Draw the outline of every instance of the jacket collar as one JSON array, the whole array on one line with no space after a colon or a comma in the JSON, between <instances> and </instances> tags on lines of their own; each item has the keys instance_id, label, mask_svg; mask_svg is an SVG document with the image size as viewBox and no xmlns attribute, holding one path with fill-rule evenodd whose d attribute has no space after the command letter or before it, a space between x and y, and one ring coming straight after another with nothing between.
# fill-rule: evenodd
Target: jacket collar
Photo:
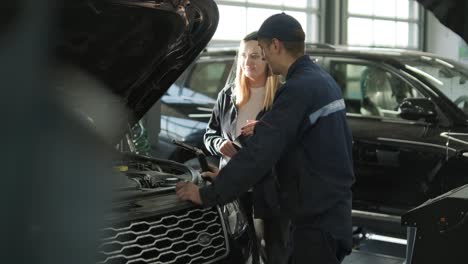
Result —
<instances>
[{"instance_id":1,"label":"jacket collar","mask_svg":"<svg viewBox=\"0 0 468 264\"><path fill-rule=\"evenodd\" d=\"M230 97L233 102L235 102L236 98L235 91L234 93L235 85L233 84L231 84L229 88L226 91L226 95Z\"/></svg>"},{"instance_id":2,"label":"jacket collar","mask_svg":"<svg viewBox=\"0 0 468 264\"><path fill-rule=\"evenodd\" d=\"M309 56L308 55L304 55L296 59L296 61L289 67L288 72L286 76L286 80L290 79L295 72L296 72L305 65L311 63L311 60Z\"/></svg>"}]
</instances>

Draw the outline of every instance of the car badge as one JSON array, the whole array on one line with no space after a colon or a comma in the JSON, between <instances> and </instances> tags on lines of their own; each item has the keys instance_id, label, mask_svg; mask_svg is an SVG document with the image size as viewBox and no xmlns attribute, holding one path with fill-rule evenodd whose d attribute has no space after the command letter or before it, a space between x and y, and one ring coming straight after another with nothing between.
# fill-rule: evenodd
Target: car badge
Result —
<instances>
[{"instance_id":1,"label":"car badge","mask_svg":"<svg viewBox=\"0 0 468 264\"><path fill-rule=\"evenodd\" d=\"M212 239L210 235L206 233L202 233L198 236L197 241L198 241L200 245L205 246L209 245Z\"/></svg>"}]
</instances>

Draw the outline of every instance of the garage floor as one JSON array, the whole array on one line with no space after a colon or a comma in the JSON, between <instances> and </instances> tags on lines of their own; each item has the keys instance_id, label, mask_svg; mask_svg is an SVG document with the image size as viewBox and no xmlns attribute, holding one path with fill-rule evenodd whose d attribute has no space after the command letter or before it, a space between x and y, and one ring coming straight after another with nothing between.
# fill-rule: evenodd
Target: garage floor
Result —
<instances>
[{"instance_id":1,"label":"garage floor","mask_svg":"<svg viewBox=\"0 0 468 264\"><path fill-rule=\"evenodd\" d=\"M401 264L405 263L404 259L396 257L376 254L374 253L360 251L354 250L351 255L347 256L342 263L343 264Z\"/></svg>"},{"instance_id":2,"label":"garage floor","mask_svg":"<svg viewBox=\"0 0 468 264\"><path fill-rule=\"evenodd\" d=\"M361 242L358 247L356 247L350 255L345 258L342 264L405 264L406 245L400 243L396 243L386 242L378 240L372 240L368 239Z\"/></svg>"}]
</instances>

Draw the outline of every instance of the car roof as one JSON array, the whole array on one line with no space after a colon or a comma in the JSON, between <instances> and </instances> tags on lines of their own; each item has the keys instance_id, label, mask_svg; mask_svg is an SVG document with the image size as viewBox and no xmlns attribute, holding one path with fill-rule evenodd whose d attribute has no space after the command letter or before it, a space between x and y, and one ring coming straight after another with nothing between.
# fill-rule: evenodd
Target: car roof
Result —
<instances>
[{"instance_id":1,"label":"car roof","mask_svg":"<svg viewBox=\"0 0 468 264\"><path fill-rule=\"evenodd\" d=\"M227 44L217 45L211 45L206 47L200 55L204 56L213 54L214 55L227 55L234 56L236 53L238 49L238 44L235 45L231 43Z\"/></svg>"},{"instance_id":2,"label":"car roof","mask_svg":"<svg viewBox=\"0 0 468 264\"><path fill-rule=\"evenodd\" d=\"M358 59L359 58L377 61L385 61L394 64L402 64L402 59L408 60L413 58L418 60L422 57L428 57L445 59L434 54L420 51L394 48L380 48L344 46L327 44L325 43L306 43L306 54L313 56L336 56L354 58ZM236 54L238 48L238 44L228 43L229 44L217 45L212 45L205 48L201 55L204 56L223 56L221 55L232 56Z\"/></svg>"},{"instance_id":3,"label":"car roof","mask_svg":"<svg viewBox=\"0 0 468 264\"><path fill-rule=\"evenodd\" d=\"M447 60L434 54L415 50L398 49L362 47L342 46L337 46L326 44L306 43L306 53L313 56L336 56L354 58L360 58L377 61L384 61L396 64L403 64L402 60L420 59L423 57L438 58Z\"/></svg>"}]
</instances>

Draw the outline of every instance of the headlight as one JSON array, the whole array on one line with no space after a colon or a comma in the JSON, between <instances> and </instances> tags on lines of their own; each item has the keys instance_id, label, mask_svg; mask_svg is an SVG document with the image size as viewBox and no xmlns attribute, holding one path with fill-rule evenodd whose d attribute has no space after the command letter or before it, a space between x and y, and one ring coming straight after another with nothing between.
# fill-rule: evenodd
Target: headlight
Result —
<instances>
[{"instance_id":1,"label":"headlight","mask_svg":"<svg viewBox=\"0 0 468 264\"><path fill-rule=\"evenodd\" d=\"M246 229L247 225L246 217L240 209L239 205L237 201L233 201L235 202L229 203L221 207L221 211L223 215L224 221L225 221L228 233L235 238L236 238L243 234L243 233Z\"/></svg>"}]
</instances>

